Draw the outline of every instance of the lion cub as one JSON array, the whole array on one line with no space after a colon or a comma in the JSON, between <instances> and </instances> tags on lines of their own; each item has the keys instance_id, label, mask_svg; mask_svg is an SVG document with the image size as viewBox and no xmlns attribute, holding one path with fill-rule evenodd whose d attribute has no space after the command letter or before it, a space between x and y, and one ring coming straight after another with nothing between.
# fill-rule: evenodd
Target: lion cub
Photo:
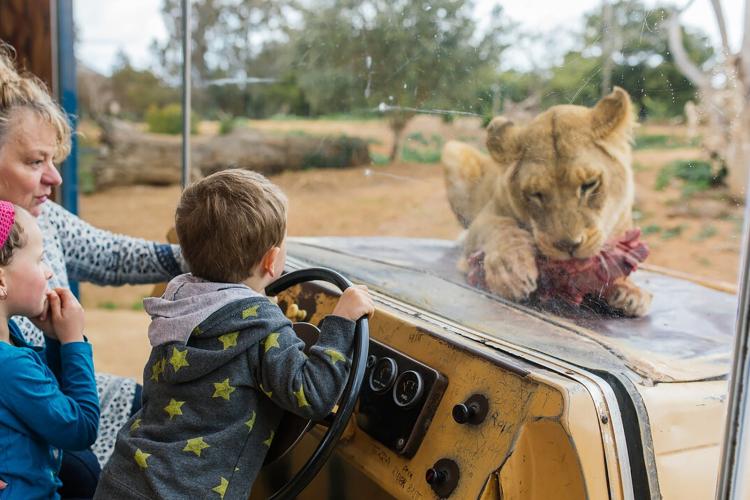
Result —
<instances>
[{"instance_id":1,"label":"lion cub","mask_svg":"<svg viewBox=\"0 0 750 500\"><path fill-rule=\"evenodd\" d=\"M584 259L597 255L605 242L621 236L633 226L631 214L634 194L631 144L634 121L629 94L616 86L613 92L599 101L593 108L571 105L554 106L524 126L516 125L502 117L496 117L487 128L487 146L491 158L468 145L452 141L444 146L442 159L449 202L458 219L468 230L459 267L464 273L468 271L467 258L479 250L485 253L484 265L486 282L491 291L511 300L524 300L536 290L538 277L536 258L537 252L553 260ZM648 311L652 295L626 278L620 278L603 297L608 305L630 316L644 316Z\"/></svg>"}]
</instances>

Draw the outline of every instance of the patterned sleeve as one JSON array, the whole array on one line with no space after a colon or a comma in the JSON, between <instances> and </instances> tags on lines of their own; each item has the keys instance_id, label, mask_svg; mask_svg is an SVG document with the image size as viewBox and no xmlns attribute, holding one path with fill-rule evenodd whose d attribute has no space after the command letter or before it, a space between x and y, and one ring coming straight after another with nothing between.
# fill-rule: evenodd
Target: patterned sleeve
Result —
<instances>
[{"instance_id":1,"label":"patterned sleeve","mask_svg":"<svg viewBox=\"0 0 750 500\"><path fill-rule=\"evenodd\" d=\"M70 279L90 282L101 285L113 285L151 283L168 280L188 270L178 245L163 244L117 234L96 228L54 203L48 203L47 211L48 223L54 226L64 254L65 265Z\"/></svg>"},{"instance_id":2,"label":"patterned sleeve","mask_svg":"<svg viewBox=\"0 0 750 500\"><path fill-rule=\"evenodd\" d=\"M303 352L304 342L296 336L292 328L288 325L269 335L259 344L257 365L255 360L250 361L258 368L256 375L261 391L278 405L288 411L308 419L319 420L327 416L333 408L345 385L349 371L355 322L329 315L321 324L321 333L317 343L311 347L308 356Z\"/></svg>"}]
</instances>

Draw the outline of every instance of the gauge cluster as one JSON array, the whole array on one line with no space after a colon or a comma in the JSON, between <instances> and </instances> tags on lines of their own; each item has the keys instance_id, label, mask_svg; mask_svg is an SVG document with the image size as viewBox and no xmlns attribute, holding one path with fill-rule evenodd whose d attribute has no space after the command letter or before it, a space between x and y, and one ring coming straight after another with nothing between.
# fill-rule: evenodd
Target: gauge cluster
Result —
<instances>
[{"instance_id":1,"label":"gauge cluster","mask_svg":"<svg viewBox=\"0 0 750 500\"><path fill-rule=\"evenodd\" d=\"M371 339L365 379L360 395L357 417L358 426L374 438L402 456L412 457L421 443L447 385L447 379L434 369L383 344Z\"/></svg>"}]
</instances>

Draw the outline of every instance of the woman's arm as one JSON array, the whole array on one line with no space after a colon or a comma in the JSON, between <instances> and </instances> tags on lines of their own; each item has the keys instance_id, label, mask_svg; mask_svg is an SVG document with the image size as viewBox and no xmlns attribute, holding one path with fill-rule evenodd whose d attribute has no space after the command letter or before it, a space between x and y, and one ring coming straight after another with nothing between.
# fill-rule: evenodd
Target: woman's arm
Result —
<instances>
[{"instance_id":1,"label":"woman's arm","mask_svg":"<svg viewBox=\"0 0 750 500\"><path fill-rule=\"evenodd\" d=\"M113 285L147 283L166 281L177 275L188 271L178 245L163 244L113 233L96 228L56 204L48 202L43 213L45 232L45 250L52 252L56 248L49 248L56 243L51 238L50 229L56 234L58 250L62 252L65 263L70 279L90 282L101 285Z\"/></svg>"}]
</instances>

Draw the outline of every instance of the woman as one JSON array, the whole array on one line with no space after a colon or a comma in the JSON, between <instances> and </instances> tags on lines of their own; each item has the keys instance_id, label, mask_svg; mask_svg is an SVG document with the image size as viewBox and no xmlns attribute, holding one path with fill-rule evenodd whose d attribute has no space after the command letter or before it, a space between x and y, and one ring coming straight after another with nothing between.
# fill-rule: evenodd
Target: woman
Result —
<instances>
[{"instance_id":1,"label":"woman","mask_svg":"<svg viewBox=\"0 0 750 500\"><path fill-rule=\"evenodd\" d=\"M113 234L93 227L48 199L54 187L60 185L62 180L55 163L63 160L70 152L70 127L64 114L48 93L43 83L29 75L21 75L16 71L8 48L0 43L0 199L12 202L25 208L37 218L44 235L45 257L54 274L49 287L69 287L68 279L91 282L102 285L117 285L166 281L186 270L178 247ZM92 448L100 464L104 464L111 453L117 431L141 402L135 381L108 375L96 374L102 412L99 437ZM16 318L28 343L39 345L43 343L42 333L24 318Z\"/></svg>"}]
</instances>

